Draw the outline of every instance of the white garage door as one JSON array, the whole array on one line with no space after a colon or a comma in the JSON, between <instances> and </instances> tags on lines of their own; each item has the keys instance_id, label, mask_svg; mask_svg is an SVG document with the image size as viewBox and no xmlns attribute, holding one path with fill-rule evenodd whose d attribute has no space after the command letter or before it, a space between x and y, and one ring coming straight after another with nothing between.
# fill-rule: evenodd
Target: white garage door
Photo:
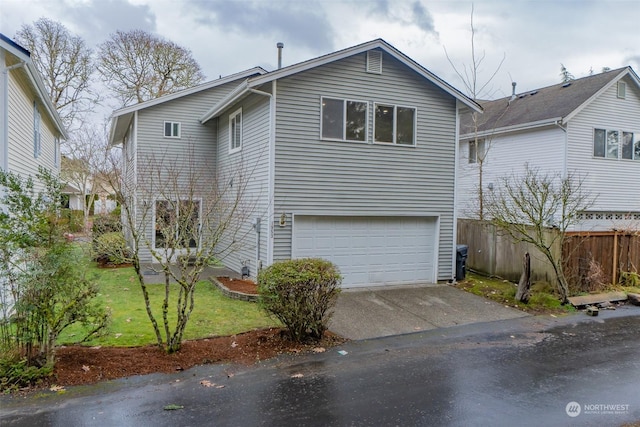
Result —
<instances>
[{"instance_id":1,"label":"white garage door","mask_svg":"<svg viewBox=\"0 0 640 427\"><path fill-rule=\"evenodd\" d=\"M359 286L427 281L435 282L435 258L436 224L435 218L416 217L349 217L327 216L296 216L294 222L294 239L293 254L294 258L317 257L328 259L338 266L343 276L343 286Z\"/></svg>"}]
</instances>

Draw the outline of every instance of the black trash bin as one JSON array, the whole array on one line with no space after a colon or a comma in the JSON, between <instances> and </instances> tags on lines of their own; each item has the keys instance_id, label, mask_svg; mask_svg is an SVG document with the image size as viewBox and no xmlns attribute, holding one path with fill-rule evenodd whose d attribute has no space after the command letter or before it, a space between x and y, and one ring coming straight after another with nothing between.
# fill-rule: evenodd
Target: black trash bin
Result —
<instances>
[{"instance_id":1,"label":"black trash bin","mask_svg":"<svg viewBox=\"0 0 640 427\"><path fill-rule=\"evenodd\" d=\"M456 277L455 275L457 281L465 279L466 274L466 261L468 254L468 245L460 244L456 246Z\"/></svg>"}]
</instances>

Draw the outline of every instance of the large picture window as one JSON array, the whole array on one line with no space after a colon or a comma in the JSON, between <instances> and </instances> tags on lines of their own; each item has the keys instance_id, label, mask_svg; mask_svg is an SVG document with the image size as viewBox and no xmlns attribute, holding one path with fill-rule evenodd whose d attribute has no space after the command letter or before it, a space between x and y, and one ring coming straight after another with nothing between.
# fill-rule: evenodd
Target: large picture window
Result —
<instances>
[{"instance_id":1,"label":"large picture window","mask_svg":"<svg viewBox=\"0 0 640 427\"><path fill-rule=\"evenodd\" d=\"M229 138L230 142L230 152L235 152L241 150L242 146L243 131L242 118L242 110L240 109L230 115L229 120L229 130L230 134Z\"/></svg>"},{"instance_id":2,"label":"large picture window","mask_svg":"<svg viewBox=\"0 0 640 427\"><path fill-rule=\"evenodd\" d=\"M374 135L374 142L395 144L402 145L415 145L416 115L416 110L415 108L384 104L375 104Z\"/></svg>"},{"instance_id":3,"label":"large picture window","mask_svg":"<svg viewBox=\"0 0 640 427\"><path fill-rule=\"evenodd\" d=\"M602 129L594 129L594 138L593 153L594 157L608 158L615 159L640 160L640 133L629 132L620 130Z\"/></svg>"},{"instance_id":4,"label":"large picture window","mask_svg":"<svg viewBox=\"0 0 640 427\"><path fill-rule=\"evenodd\" d=\"M340 99L326 98L322 98L322 138L351 141L366 141L366 134L367 112L368 103L364 102Z\"/></svg>"},{"instance_id":5,"label":"large picture window","mask_svg":"<svg viewBox=\"0 0 640 427\"><path fill-rule=\"evenodd\" d=\"M155 203L155 248L197 248L199 237L200 200L157 200Z\"/></svg>"}]
</instances>

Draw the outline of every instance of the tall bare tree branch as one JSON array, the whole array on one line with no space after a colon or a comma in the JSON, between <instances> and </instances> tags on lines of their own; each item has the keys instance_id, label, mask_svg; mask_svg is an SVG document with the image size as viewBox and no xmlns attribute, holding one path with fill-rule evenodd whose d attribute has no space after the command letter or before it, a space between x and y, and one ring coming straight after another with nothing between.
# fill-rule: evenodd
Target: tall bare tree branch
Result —
<instances>
[{"instance_id":1,"label":"tall bare tree branch","mask_svg":"<svg viewBox=\"0 0 640 427\"><path fill-rule=\"evenodd\" d=\"M105 84L124 105L149 100L193 86L201 82L204 78L199 65L192 56L190 51L174 43L141 30L133 30L128 32L118 31L110 36L108 40L98 46L98 69Z\"/></svg>"}]
</instances>

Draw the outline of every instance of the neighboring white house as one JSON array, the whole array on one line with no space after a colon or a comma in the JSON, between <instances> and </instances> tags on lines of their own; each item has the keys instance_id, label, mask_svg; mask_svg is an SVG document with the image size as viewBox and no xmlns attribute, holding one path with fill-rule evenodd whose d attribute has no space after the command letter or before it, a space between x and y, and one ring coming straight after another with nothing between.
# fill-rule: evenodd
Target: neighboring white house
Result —
<instances>
[{"instance_id":1,"label":"neighboring white house","mask_svg":"<svg viewBox=\"0 0 640 427\"><path fill-rule=\"evenodd\" d=\"M462 116L460 129L458 177L458 198L457 209L459 218L478 218L478 153L485 154L483 166L483 192L497 191L500 177L524 171L525 163L539 170L562 174L574 173L584 179L585 189L596 198L595 204L581 215L582 221L577 229L587 231L638 228L640 224L640 93L640 80L630 66L522 93L515 93L510 97L480 103L485 110L478 120L478 143L476 148L474 127L469 113Z\"/></svg>"},{"instance_id":2,"label":"neighboring white house","mask_svg":"<svg viewBox=\"0 0 640 427\"><path fill-rule=\"evenodd\" d=\"M18 174L25 178L29 176L35 177L40 166L58 174L60 165L60 140L66 138L66 131L48 95L41 78L32 62L28 51L2 34L0 34L0 170ZM3 286L6 275L0 272L0 317L10 316L13 306L13 298L11 292ZM36 189L41 189L42 185L35 180Z\"/></svg>"},{"instance_id":3,"label":"neighboring white house","mask_svg":"<svg viewBox=\"0 0 640 427\"><path fill-rule=\"evenodd\" d=\"M26 176L35 176L40 166L58 173L60 165L60 140L66 138L66 132L59 116L49 97L43 82L32 61L29 52L18 44L0 33L0 169Z\"/></svg>"},{"instance_id":4,"label":"neighboring white house","mask_svg":"<svg viewBox=\"0 0 640 427\"><path fill-rule=\"evenodd\" d=\"M161 157L176 165L185 161L189 149L209 174L204 181L226 176L230 188L246 179L246 197L254 202L256 214L245 222L235 237L245 236L242 247L222 261L237 272L246 265L254 277L258 269L277 260L312 256L326 258L338 265L344 277L343 286L445 281L453 279L455 268L455 176L458 112L464 107L479 111L478 105L432 73L381 39L372 41L269 72L256 68L173 94L115 111L112 118L111 144L123 144L125 184L148 180L150 159ZM138 220L146 225L146 236L155 246L155 211L164 207L161 196L150 200L135 192L127 195L140 206L152 206L154 213ZM251 171L245 177L233 175L240 170ZM151 255L145 251L143 261L151 262Z\"/></svg>"}]
</instances>

